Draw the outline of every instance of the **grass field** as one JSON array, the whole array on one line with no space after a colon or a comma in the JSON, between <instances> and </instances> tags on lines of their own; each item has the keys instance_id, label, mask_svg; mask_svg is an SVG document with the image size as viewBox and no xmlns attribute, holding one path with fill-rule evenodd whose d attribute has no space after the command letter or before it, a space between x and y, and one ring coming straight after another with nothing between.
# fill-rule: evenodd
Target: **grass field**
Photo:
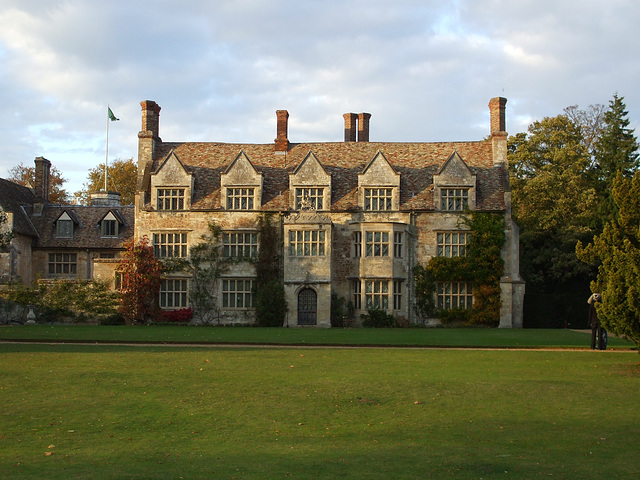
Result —
<instances>
[{"instance_id":1,"label":"grass field","mask_svg":"<svg viewBox=\"0 0 640 480\"><path fill-rule=\"evenodd\" d=\"M590 341L590 332L576 331L565 329L505 329L471 328L354 329L333 328L329 329L228 327L172 326L135 326L53 325L35 325L31 326L0 326L0 340L68 341L73 342L123 342L229 344L331 345L430 346L519 348L563 347L568 348L588 348ZM609 348L632 348L633 343L610 337Z\"/></svg>"},{"instance_id":2,"label":"grass field","mask_svg":"<svg viewBox=\"0 0 640 480\"><path fill-rule=\"evenodd\" d=\"M640 371L637 352L472 350L384 348L208 347L0 344L0 397L3 407L0 422L0 471L5 479L251 479L296 478L300 479L543 478L575 479L636 478L640 467L640 409Z\"/></svg>"}]
</instances>

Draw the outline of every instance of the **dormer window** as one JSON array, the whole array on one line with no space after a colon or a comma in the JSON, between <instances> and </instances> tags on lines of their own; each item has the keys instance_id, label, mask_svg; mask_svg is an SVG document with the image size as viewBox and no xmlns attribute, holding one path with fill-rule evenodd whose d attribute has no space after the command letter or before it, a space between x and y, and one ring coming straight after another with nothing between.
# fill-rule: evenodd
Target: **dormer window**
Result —
<instances>
[{"instance_id":1,"label":"dormer window","mask_svg":"<svg viewBox=\"0 0 640 480\"><path fill-rule=\"evenodd\" d=\"M227 188L227 210L253 210L254 206L254 188Z\"/></svg>"},{"instance_id":2,"label":"dormer window","mask_svg":"<svg viewBox=\"0 0 640 480\"><path fill-rule=\"evenodd\" d=\"M469 188L441 188L441 211L466 211L469 207Z\"/></svg>"},{"instance_id":3,"label":"dormer window","mask_svg":"<svg viewBox=\"0 0 640 480\"><path fill-rule=\"evenodd\" d=\"M184 210L185 200L185 188L157 188L157 210Z\"/></svg>"},{"instance_id":4,"label":"dormer window","mask_svg":"<svg viewBox=\"0 0 640 480\"><path fill-rule=\"evenodd\" d=\"M67 212L64 212L58 219L56 222L56 237L61 238L73 238L73 229L74 223L73 221Z\"/></svg>"},{"instance_id":5,"label":"dormer window","mask_svg":"<svg viewBox=\"0 0 640 480\"><path fill-rule=\"evenodd\" d=\"M112 212L109 212L103 219L100 223L101 233L101 237L117 237L119 232L119 223L115 216Z\"/></svg>"},{"instance_id":6,"label":"dormer window","mask_svg":"<svg viewBox=\"0 0 640 480\"><path fill-rule=\"evenodd\" d=\"M387 211L392 210L393 188L365 188L364 197L364 211Z\"/></svg>"},{"instance_id":7,"label":"dormer window","mask_svg":"<svg viewBox=\"0 0 640 480\"><path fill-rule=\"evenodd\" d=\"M295 192L295 210L307 209L316 210L323 210L324 188L296 188Z\"/></svg>"}]
</instances>

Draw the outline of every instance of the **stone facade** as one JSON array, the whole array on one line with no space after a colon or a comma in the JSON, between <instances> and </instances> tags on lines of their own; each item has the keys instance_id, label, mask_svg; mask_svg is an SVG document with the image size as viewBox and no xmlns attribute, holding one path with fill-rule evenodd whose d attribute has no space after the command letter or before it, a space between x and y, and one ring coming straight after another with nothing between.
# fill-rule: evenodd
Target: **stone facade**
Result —
<instances>
[{"instance_id":1,"label":"stone facade","mask_svg":"<svg viewBox=\"0 0 640 480\"><path fill-rule=\"evenodd\" d=\"M355 310L352 323L357 325L369 308L381 308L411 323L435 323L434 319L418 319L415 310L413 267L439 255L464 255L469 233L460 221L465 209L500 213L505 217L507 240L503 250L505 269L502 284L500 327L521 327L524 286L518 271L518 230L511 218L510 189L506 154L505 99L497 98L490 100L491 134L487 140L468 142L410 143L370 142L369 135L370 113L345 113L345 142L293 143L288 138L289 113L285 110L276 111L276 139L271 144L242 144L187 142L163 142L159 134L160 107L153 101L143 101L138 162L138 191L135 204L135 237L149 236L159 257L188 257L190 248L199 243L211 221L222 229L221 252L231 261L216 284L220 323L250 323L254 321L253 290L256 276L253 259L260 245L258 222L262 213L274 213L281 236L281 270L288 310L285 325L329 327L332 297L341 298ZM189 278L182 273L166 276L160 295L161 308L174 309L189 306ZM437 300L441 308L468 307L473 302L473 292L458 282L441 284Z\"/></svg>"},{"instance_id":2,"label":"stone facade","mask_svg":"<svg viewBox=\"0 0 640 480\"><path fill-rule=\"evenodd\" d=\"M36 180L34 190L0 178L0 208L7 212L9 220L7 227L13 231L13 238L6 252L0 252L0 283L21 282L28 285L40 279L81 280L101 279L115 288L115 268L124 248L124 242L134 236L134 207L120 205L120 194L113 192L97 192L92 195L90 206L72 205L58 205L49 203L49 179L51 163L43 157L36 157L35 162Z\"/></svg>"}]
</instances>

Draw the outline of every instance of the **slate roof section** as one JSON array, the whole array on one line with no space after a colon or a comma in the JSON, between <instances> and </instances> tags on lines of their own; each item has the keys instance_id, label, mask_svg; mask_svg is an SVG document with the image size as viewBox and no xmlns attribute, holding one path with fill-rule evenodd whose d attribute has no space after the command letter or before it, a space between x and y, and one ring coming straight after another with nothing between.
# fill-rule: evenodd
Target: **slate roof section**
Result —
<instances>
[{"instance_id":1,"label":"slate roof section","mask_svg":"<svg viewBox=\"0 0 640 480\"><path fill-rule=\"evenodd\" d=\"M35 247L45 249L122 249L125 241L133 237L135 216L134 206L90 206L68 205L54 205L50 204L45 206L42 216L32 216L32 220L41 235ZM115 217L124 221L119 228L117 237L102 237L100 222L110 211L114 212ZM75 222L73 238L56 238L56 220L66 211Z\"/></svg>"},{"instance_id":2,"label":"slate roof section","mask_svg":"<svg viewBox=\"0 0 640 480\"><path fill-rule=\"evenodd\" d=\"M0 206L3 210L14 214L13 228L15 233L17 233L37 238L38 234L30 220L26 209L31 210L36 199L31 189L5 179L0 178Z\"/></svg>"},{"instance_id":3,"label":"slate roof section","mask_svg":"<svg viewBox=\"0 0 640 480\"><path fill-rule=\"evenodd\" d=\"M395 143L379 142L347 142L291 143L288 151L275 153L273 144L242 144L186 142L159 142L156 146L152 167L154 173L170 153L174 152L187 171L195 177L192 210L220 210L220 176L243 150L258 172L263 174L263 189L262 210L289 211L289 174L295 171L311 151L332 177L331 211L341 211L358 209L357 196L358 176L380 151L400 175L400 211L433 211L433 175L437 173L453 153L457 152L477 178L477 206L480 210L495 211L505 211L504 194L506 182L503 168L494 166L491 140L472 142Z\"/></svg>"}]
</instances>

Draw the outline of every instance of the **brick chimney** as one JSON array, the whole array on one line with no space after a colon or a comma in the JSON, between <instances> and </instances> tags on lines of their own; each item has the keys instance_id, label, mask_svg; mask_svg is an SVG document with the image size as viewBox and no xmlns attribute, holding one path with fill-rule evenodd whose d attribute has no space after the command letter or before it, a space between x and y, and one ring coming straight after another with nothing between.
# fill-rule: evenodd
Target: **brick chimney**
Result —
<instances>
[{"instance_id":1,"label":"brick chimney","mask_svg":"<svg viewBox=\"0 0 640 480\"><path fill-rule=\"evenodd\" d=\"M289 147L288 134L288 119L289 115L287 110L276 110L277 124L277 136L275 140L275 152L287 152Z\"/></svg>"},{"instance_id":2,"label":"brick chimney","mask_svg":"<svg viewBox=\"0 0 640 480\"><path fill-rule=\"evenodd\" d=\"M357 139L356 134L357 136L357 123L358 118L357 114L353 113L345 113L343 115L345 123L344 130L344 142L355 142Z\"/></svg>"},{"instance_id":3,"label":"brick chimney","mask_svg":"<svg viewBox=\"0 0 640 480\"><path fill-rule=\"evenodd\" d=\"M491 99L489 103L491 127L491 135L507 135L506 128L506 118L505 114L507 99L502 97L496 97Z\"/></svg>"},{"instance_id":4,"label":"brick chimney","mask_svg":"<svg viewBox=\"0 0 640 480\"><path fill-rule=\"evenodd\" d=\"M35 163L35 178L34 193L37 198L47 203L49 202L50 182L50 176L51 162L43 157L36 157L34 161Z\"/></svg>"},{"instance_id":5,"label":"brick chimney","mask_svg":"<svg viewBox=\"0 0 640 480\"><path fill-rule=\"evenodd\" d=\"M142 128L139 137L144 136L159 140L159 115L161 108L156 102L148 100L140 102L142 109Z\"/></svg>"},{"instance_id":6,"label":"brick chimney","mask_svg":"<svg viewBox=\"0 0 640 480\"><path fill-rule=\"evenodd\" d=\"M367 113L358 113L358 137L357 142L369 142L369 126L371 114Z\"/></svg>"}]
</instances>

